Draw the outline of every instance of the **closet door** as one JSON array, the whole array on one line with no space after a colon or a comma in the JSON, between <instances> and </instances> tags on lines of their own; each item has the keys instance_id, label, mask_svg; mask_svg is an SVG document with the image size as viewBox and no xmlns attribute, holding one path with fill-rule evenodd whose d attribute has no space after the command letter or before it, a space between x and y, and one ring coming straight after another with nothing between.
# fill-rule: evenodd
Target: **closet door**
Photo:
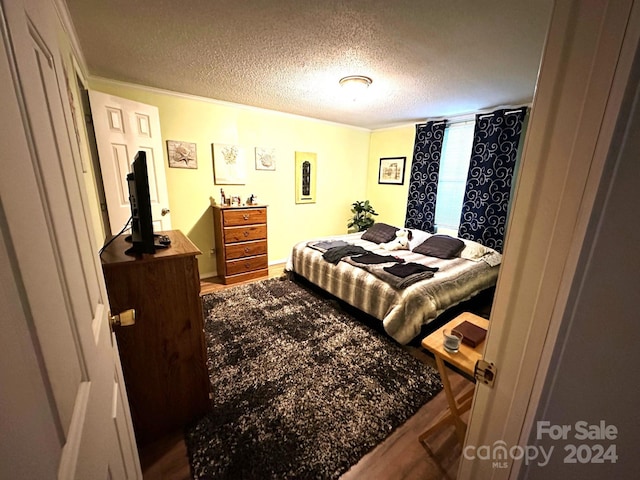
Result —
<instances>
[{"instance_id":1,"label":"closet door","mask_svg":"<svg viewBox=\"0 0 640 480\"><path fill-rule=\"evenodd\" d=\"M141 150L145 151L149 173L149 185L154 231L167 231L171 229L163 150L160 127L159 112L157 107L94 91L89 92L93 122L101 168L111 231L114 235L123 228L130 215L130 209L126 176L137 151Z\"/></svg>"}]
</instances>

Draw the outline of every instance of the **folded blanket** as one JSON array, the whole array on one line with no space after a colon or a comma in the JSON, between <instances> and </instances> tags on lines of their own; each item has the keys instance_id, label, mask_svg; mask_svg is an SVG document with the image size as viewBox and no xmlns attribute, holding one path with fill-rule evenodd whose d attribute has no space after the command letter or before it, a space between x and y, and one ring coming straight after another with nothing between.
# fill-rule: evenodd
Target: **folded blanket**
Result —
<instances>
[{"instance_id":1,"label":"folded blanket","mask_svg":"<svg viewBox=\"0 0 640 480\"><path fill-rule=\"evenodd\" d=\"M389 255L382 255L374 253L366 253L366 254L354 256L351 256L351 258L354 262L362 264L376 264L393 262L396 263L403 263L405 259L403 259Z\"/></svg>"},{"instance_id":2,"label":"folded blanket","mask_svg":"<svg viewBox=\"0 0 640 480\"><path fill-rule=\"evenodd\" d=\"M337 265L342 258L347 256L356 255L360 255L368 252L369 251L360 246L350 245L345 246L341 246L335 247L330 248L323 253L323 258L327 261Z\"/></svg>"},{"instance_id":3,"label":"folded blanket","mask_svg":"<svg viewBox=\"0 0 640 480\"><path fill-rule=\"evenodd\" d=\"M413 262L408 262L410 263L394 265L389 267L384 267L385 271L399 277L405 278L410 275L418 273L426 272L427 271L436 272L440 269L437 267L431 267Z\"/></svg>"},{"instance_id":4,"label":"folded blanket","mask_svg":"<svg viewBox=\"0 0 640 480\"><path fill-rule=\"evenodd\" d=\"M325 241L311 242L307 245L310 247L324 252L325 251L331 248L347 246L352 244L342 240L329 240Z\"/></svg>"},{"instance_id":5,"label":"folded blanket","mask_svg":"<svg viewBox=\"0 0 640 480\"><path fill-rule=\"evenodd\" d=\"M355 262L352 257L347 256L341 259L351 265L352 265L363 269L379 278L394 288L400 290L408 287L419 281L433 277L434 273L433 271L429 270L408 275L409 276L403 278L385 271L385 267L390 267L392 263L372 265L364 264Z\"/></svg>"},{"instance_id":6,"label":"folded blanket","mask_svg":"<svg viewBox=\"0 0 640 480\"><path fill-rule=\"evenodd\" d=\"M433 271L426 271L412 274L403 278L386 272L383 267L375 266L369 271L373 274L393 287L399 290L404 289L419 281L431 278L435 275Z\"/></svg>"}]
</instances>

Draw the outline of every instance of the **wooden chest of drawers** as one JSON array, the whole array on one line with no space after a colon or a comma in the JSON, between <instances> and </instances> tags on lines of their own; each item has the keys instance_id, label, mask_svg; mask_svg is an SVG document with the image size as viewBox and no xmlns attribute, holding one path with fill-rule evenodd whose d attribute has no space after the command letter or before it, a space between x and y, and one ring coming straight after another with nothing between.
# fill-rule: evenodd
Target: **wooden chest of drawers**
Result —
<instances>
[{"instance_id":1,"label":"wooden chest of drawers","mask_svg":"<svg viewBox=\"0 0 640 480\"><path fill-rule=\"evenodd\" d=\"M268 277L267 233L267 206L228 207L213 206L217 266L218 274L225 284L229 284L262 277Z\"/></svg>"},{"instance_id":2,"label":"wooden chest of drawers","mask_svg":"<svg viewBox=\"0 0 640 480\"><path fill-rule=\"evenodd\" d=\"M201 253L181 231L160 231L171 238L171 247L138 258L123 254L130 246L123 235L118 237L104 250L101 259L111 312L121 312L134 308L137 320L133 326L114 327L138 446L147 444L165 435L173 433L206 413L210 408L209 394L210 386L203 329L203 317L197 256Z\"/></svg>"}]
</instances>

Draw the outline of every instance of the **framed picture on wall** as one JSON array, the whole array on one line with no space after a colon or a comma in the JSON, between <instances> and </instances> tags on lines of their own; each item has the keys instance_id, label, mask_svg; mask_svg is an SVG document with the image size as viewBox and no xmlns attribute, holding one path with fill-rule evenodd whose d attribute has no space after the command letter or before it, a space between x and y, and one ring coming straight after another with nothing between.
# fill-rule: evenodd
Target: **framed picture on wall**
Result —
<instances>
[{"instance_id":1,"label":"framed picture on wall","mask_svg":"<svg viewBox=\"0 0 640 480\"><path fill-rule=\"evenodd\" d=\"M174 168L178 168L197 169L197 155L196 144L194 143L179 141L167 140L167 147L169 167Z\"/></svg>"},{"instance_id":2,"label":"framed picture on wall","mask_svg":"<svg viewBox=\"0 0 640 480\"><path fill-rule=\"evenodd\" d=\"M244 156L244 152L241 146L224 144L212 144L213 151L214 169L214 180L215 184L223 184L244 185L246 176Z\"/></svg>"},{"instance_id":3,"label":"framed picture on wall","mask_svg":"<svg viewBox=\"0 0 640 480\"><path fill-rule=\"evenodd\" d=\"M269 148L255 147L255 166L256 170L265 170L276 171L276 152L275 148Z\"/></svg>"},{"instance_id":4,"label":"framed picture on wall","mask_svg":"<svg viewBox=\"0 0 640 480\"><path fill-rule=\"evenodd\" d=\"M378 184L391 184L402 185L404 182L404 178L406 161L406 157L389 157L385 158L380 158L379 175Z\"/></svg>"},{"instance_id":5,"label":"framed picture on wall","mask_svg":"<svg viewBox=\"0 0 640 480\"><path fill-rule=\"evenodd\" d=\"M317 154L309 152L295 152L295 196L296 194L295 203L299 204L310 203L315 203L317 167Z\"/></svg>"}]
</instances>

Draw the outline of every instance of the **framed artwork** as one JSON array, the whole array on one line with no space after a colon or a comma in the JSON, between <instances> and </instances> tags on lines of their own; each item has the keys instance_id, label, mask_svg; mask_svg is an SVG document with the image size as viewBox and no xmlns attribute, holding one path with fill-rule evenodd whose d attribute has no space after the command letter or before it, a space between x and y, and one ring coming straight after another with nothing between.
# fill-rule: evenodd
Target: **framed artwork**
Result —
<instances>
[{"instance_id":1,"label":"framed artwork","mask_svg":"<svg viewBox=\"0 0 640 480\"><path fill-rule=\"evenodd\" d=\"M274 171L276 168L276 152L274 148L269 148L255 147L255 166L256 170L267 170Z\"/></svg>"},{"instance_id":2,"label":"framed artwork","mask_svg":"<svg viewBox=\"0 0 640 480\"><path fill-rule=\"evenodd\" d=\"M385 158L380 158L379 175L378 184L391 184L402 185L404 182L404 178L406 161L406 157L389 157Z\"/></svg>"},{"instance_id":3,"label":"framed artwork","mask_svg":"<svg viewBox=\"0 0 640 480\"><path fill-rule=\"evenodd\" d=\"M214 167L214 184L223 184L244 185L246 177L245 163L244 156L244 152L242 148L236 145L220 144L212 144Z\"/></svg>"},{"instance_id":4,"label":"framed artwork","mask_svg":"<svg viewBox=\"0 0 640 480\"><path fill-rule=\"evenodd\" d=\"M316 189L317 165L317 154L309 152L295 152L295 204L315 203Z\"/></svg>"},{"instance_id":5,"label":"framed artwork","mask_svg":"<svg viewBox=\"0 0 640 480\"><path fill-rule=\"evenodd\" d=\"M179 141L167 140L168 163L170 168L178 168L197 169L197 157L196 144L187 142Z\"/></svg>"}]
</instances>

